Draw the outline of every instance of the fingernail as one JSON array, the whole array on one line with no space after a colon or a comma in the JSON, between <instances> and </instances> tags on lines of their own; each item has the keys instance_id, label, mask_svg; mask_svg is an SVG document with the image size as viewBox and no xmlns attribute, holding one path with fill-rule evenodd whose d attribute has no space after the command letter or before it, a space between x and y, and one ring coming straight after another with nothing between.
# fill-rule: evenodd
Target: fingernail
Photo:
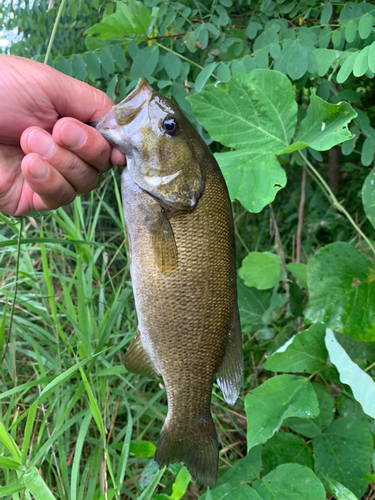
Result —
<instances>
[{"instance_id":1,"label":"fingernail","mask_svg":"<svg viewBox=\"0 0 375 500\"><path fill-rule=\"evenodd\" d=\"M36 153L44 157L49 157L53 152L55 148L55 143L51 136L38 130L33 130L28 137L28 147L30 152Z\"/></svg>"},{"instance_id":2,"label":"fingernail","mask_svg":"<svg viewBox=\"0 0 375 500\"><path fill-rule=\"evenodd\" d=\"M49 168L47 164L40 158L35 158L30 162L29 167L29 172L35 179L40 180L46 179L49 175Z\"/></svg>"},{"instance_id":3,"label":"fingernail","mask_svg":"<svg viewBox=\"0 0 375 500\"><path fill-rule=\"evenodd\" d=\"M80 126L72 122L68 122L63 124L60 130L60 140L63 145L69 148L76 149L82 146L87 139L87 135L85 131Z\"/></svg>"}]
</instances>

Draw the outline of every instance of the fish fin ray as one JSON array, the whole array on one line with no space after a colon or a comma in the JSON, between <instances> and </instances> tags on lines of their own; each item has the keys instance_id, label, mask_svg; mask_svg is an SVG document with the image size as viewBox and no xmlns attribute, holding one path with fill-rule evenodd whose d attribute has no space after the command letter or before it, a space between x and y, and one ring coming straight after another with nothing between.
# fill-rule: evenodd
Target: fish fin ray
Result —
<instances>
[{"instance_id":1,"label":"fish fin ray","mask_svg":"<svg viewBox=\"0 0 375 500\"><path fill-rule=\"evenodd\" d=\"M132 341L125 355L124 362L126 369L130 372L141 375L147 376L152 378L156 378L161 377L154 365L152 361L142 345L141 336L139 329L137 329L136 336Z\"/></svg>"},{"instance_id":2,"label":"fish fin ray","mask_svg":"<svg viewBox=\"0 0 375 500\"><path fill-rule=\"evenodd\" d=\"M223 394L223 396L226 402L233 405L236 401L240 392L242 380L243 372L242 336L238 309L236 306L234 314L232 325L228 335L228 342L223 360L216 374L218 384Z\"/></svg>"},{"instance_id":3,"label":"fish fin ray","mask_svg":"<svg viewBox=\"0 0 375 500\"><path fill-rule=\"evenodd\" d=\"M167 419L162 429L154 458L158 464L160 468L169 464L179 462L184 462L192 477L198 484L205 486L214 487L217 479L218 461L219 457L218 452L218 443L214 424L211 416L207 419L202 419L202 423L194 421L194 430L190 433L178 426L173 424Z\"/></svg>"},{"instance_id":4,"label":"fish fin ray","mask_svg":"<svg viewBox=\"0 0 375 500\"><path fill-rule=\"evenodd\" d=\"M148 229L151 235L154 258L158 269L164 274L172 271L176 268L178 261L178 253L175 238L172 227L165 212L162 208L155 218L146 219Z\"/></svg>"}]
</instances>

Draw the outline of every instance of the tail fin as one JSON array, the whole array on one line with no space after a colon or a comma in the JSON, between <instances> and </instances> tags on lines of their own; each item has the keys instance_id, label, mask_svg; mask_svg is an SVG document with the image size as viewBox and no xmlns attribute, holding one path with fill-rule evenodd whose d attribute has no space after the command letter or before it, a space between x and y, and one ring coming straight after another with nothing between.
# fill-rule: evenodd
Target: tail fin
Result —
<instances>
[{"instance_id":1,"label":"tail fin","mask_svg":"<svg viewBox=\"0 0 375 500\"><path fill-rule=\"evenodd\" d=\"M175 425L167 419L162 429L154 458L160 467L177 462L184 462L191 475L196 482L203 486L208 486L211 488L216 484L218 465L218 443L214 424L211 416L208 418L201 418L192 422L191 429L186 430Z\"/></svg>"}]
</instances>

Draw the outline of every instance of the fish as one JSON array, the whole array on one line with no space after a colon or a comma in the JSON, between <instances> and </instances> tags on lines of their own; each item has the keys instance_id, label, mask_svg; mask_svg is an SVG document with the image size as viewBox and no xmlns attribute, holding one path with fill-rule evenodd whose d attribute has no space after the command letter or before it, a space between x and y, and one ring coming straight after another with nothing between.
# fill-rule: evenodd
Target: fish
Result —
<instances>
[{"instance_id":1,"label":"fish","mask_svg":"<svg viewBox=\"0 0 375 500\"><path fill-rule=\"evenodd\" d=\"M127 164L122 173L121 192L130 253L130 268L138 325L135 336L125 355L125 367L130 372L151 377L162 377L167 393L168 411L160 435L154 458L160 467L183 461L196 483L212 488L216 482L219 456L217 435L211 413L211 395L215 376L226 402L233 405L239 396L243 372L242 339L237 300L234 231L231 203L223 176L211 151L175 102L154 90L145 78L141 78L132 92L97 123L96 128L108 141L126 156Z\"/></svg>"}]
</instances>

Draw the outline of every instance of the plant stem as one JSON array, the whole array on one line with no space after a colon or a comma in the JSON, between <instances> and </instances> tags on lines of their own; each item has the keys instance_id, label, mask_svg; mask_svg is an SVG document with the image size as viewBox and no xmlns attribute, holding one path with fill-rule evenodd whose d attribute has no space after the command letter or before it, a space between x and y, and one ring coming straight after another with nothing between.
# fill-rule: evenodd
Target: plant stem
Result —
<instances>
[{"instance_id":1,"label":"plant stem","mask_svg":"<svg viewBox=\"0 0 375 500\"><path fill-rule=\"evenodd\" d=\"M52 47L56 34L61 15L66 3L66 0L62 0L59 8L53 28L45 56L44 60L44 64L47 64L51 51Z\"/></svg>"},{"instance_id":2,"label":"plant stem","mask_svg":"<svg viewBox=\"0 0 375 500\"><path fill-rule=\"evenodd\" d=\"M356 231L366 242L375 256L375 248L367 237L363 232L358 226L353 219L346 209L339 203L336 197L330 188L322 177L319 173L307 159L300 150L298 152L299 154L304 161L308 169L309 173L313 173L314 177L318 180L321 187L323 191L326 195L334 208L343 214L348 220Z\"/></svg>"},{"instance_id":3,"label":"plant stem","mask_svg":"<svg viewBox=\"0 0 375 500\"><path fill-rule=\"evenodd\" d=\"M154 44L160 47L165 50L173 53L180 58L197 67L201 69L204 67L187 58L173 50L157 42L154 42ZM215 76L214 74L213 76Z\"/></svg>"}]
</instances>

